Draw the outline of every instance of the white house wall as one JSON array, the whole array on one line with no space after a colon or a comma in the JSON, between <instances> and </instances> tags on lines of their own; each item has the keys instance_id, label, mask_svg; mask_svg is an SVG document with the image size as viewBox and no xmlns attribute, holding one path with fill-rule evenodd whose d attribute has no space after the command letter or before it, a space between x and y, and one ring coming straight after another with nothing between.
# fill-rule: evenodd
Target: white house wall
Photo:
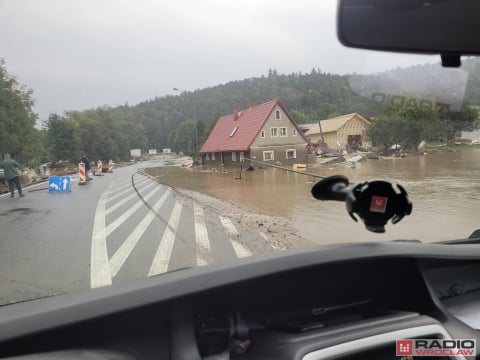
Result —
<instances>
[{"instance_id":1,"label":"white house wall","mask_svg":"<svg viewBox=\"0 0 480 360\"><path fill-rule=\"evenodd\" d=\"M307 144L299 132L283 110L281 106L277 104L262 128L265 132L265 138L261 139L261 131L256 137L251 146L253 148L282 145L286 145ZM271 137L271 128L277 128L278 135L275 137ZM280 136L280 128L286 128L287 133L286 136ZM280 120L275 119L275 115L276 111L280 111ZM294 135L294 128L296 131L296 135Z\"/></svg>"},{"instance_id":2,"label":"white house wall","mask_svg":"<svg viewBox=\"0 0 480 360\"><path fill-rule=\"evenodd\" d=\"M262 138L262 130L257 135L250 148L250 152L252 159L259 161L284 165L288 165L296 163L306 163L307 159L307 144L301 133L283 110L281 106L277 105L272 112L262 128L266 137ZM271 153L273 160L265 160L265 152ZM276 128L277 136L272 136L271 129ZM276 119L276 112L280 111L280 119ZM283 136L281 128L286 129L286 134ZM293 152L295 157L288 156L287 152L290 156Z\"/></svg>"}]
</instances>

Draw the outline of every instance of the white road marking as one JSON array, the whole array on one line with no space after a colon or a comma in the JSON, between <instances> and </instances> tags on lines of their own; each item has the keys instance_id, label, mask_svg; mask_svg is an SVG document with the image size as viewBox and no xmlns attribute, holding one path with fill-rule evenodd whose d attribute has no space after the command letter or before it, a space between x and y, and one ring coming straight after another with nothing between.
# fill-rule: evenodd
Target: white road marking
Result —
<instances>
[{"instance_id":1,"label":"white road marking","mask_svg":"<svg viewBox=\"0 0 480 360\"><path fill-rule=\"evenodd\" d=\"M258 231L258 232L264 239L265 240L268 242L269 240L268 236L263 232L259 230Z\"/></svg>"},{"instance_id":2,"label":"white road marking","mask_svg":"<svg viewBox=\"0 0 480 360\"><path fill-rule=\"evenodd\" d=\"M23 186L22 184L22 191L25 190L38 186L48 184L48 181L44 181L46 182L41 182L33 185L27 186ZM9 189L5 194L1 195L0 196L0 197L4 197L8 195L9 196L11 195L9 191ZM18 193L18 192L15 186L15 192Z\"/></svg>"},{"instance_id":3,"label":"white road marking","mask_svg":"<svg viewBox=\"0 0 480 360\"><path fill-rule=\"evenodd\" d=\"M239 236L239 234L233 223L230 218L225 217L223 216L219 216L220 219L225 230L229 237L233 247L236 254L239 258L251 256L251 252L240 243L236 240L234 238Z\"/></svg>"},{"instance_id":4,"label":"white road marking","mask_svg":"<svg viewBox=\"0 0 480 360\"><path fill-rule=\"evenodd\" d=\"M109 203L119 197L120 197L129 192L135 192L135 191L131 185L132 184L127 184L127 186L123 186L118 188L115 188L115 190L110 192L111 194L115 194L113 196L109 196L108 201Z\"/></svg>"},{"instance_id":5,"label":"white road marking","mask_svg":"<svg viewBox=\"0 0 480 360\"><path fill-rule=\"evenodd\" d=\"M110 272L106 242L105 223L105 207L109 188L102 193L102 194L97 204L92 235L91 258L91 288L94 288L111 285L112 283Z\"/></svg>"},{"instance_id":6,"label":"white road marking","mask_svg":"<svg viewBox=\"0 0 480 360\"><path fill-rule=\"evenodd\" d=\"M147 177L143 176L138 176L134 178L134 182L135 186L140 185L150 180L150 181L152 180Z\"/></svg>"},{"instance_id":7,"label":"white road marking","mask_svg":"<svg viewBox=\"0 0 480 360\"><path fill-rule=\"evenodd\" d=\"M130 178L127 183L123 182L114 184L112 187L115 191L121 191L125 188L132 188L132 182ZM134 180L135 186L136 186L140 185L144 183L149 179L143 178L142 177L139 181Z\"/></svg>"},{"instance_id":8,"label":"white road marking","mask_svg":"<svg viewBox=\"0 0 480 360\"><path fill-rule=\"evenodd\" d=\"M121 185L126 183L126 178L121 178L123 179L116 179L111 182L112 186L113 187L117 186L121 186Z\"/></svg>"},{"instance_id":9,"label":"white road marking","mask_svg":"<svg viewBox=\"0 0 480 360\"><path fill-rule=\"evenodd\" d=\"M132 180L130 176L129 178L125 179L126 178L117 180L111 183L113 184L112 187L121 188L125 187L126 186L131 186L132 184ZM135 185L136 185L149 179L146 179L148 178L141 176L143 177L134 177L134 181Z\"/></svg>"},{"instance_id":10,"label":"white road marking","mask_svg":"<svg viewBox=\"0 0 480 360\"><path fill-rule=\"evenodd\" d=\"M273 243L273 241L262 231L258 230L258 232L271 247L275 250L279 250L283 251L287 249L285 246L280 245L280 246Z\"/></svg>"},{"instance_id":11,"label":"white road marking","mask_svg":"<svg viewBox=\"0 0 480 360\"><path fill-rule=\"evenodd\" d=\"M129 182L123 183L124 182L115 184L112 185L112 189L116 191L120 191L126 188L131 188L132 186L131 180L127 181Z\"/></svg>"},{"instance_id":12,"label":"white road marking","mask_svg":"<svg viewBox=\"0 0 480 360\"><path fill-rule=\"evenodd\" d=\"M123 265L130 254L140 239L155 217L156 214L164 204L170 193L170 189L167 189L144 218L136 227L128 237L122 244L115 253L110 260L110 270L112 278L116 276L118 272Z\"/></svg>"},{"instance_id":13,"label":"white road marking","mask_svg":"<svg viewBox=\"0 0 480 360\"><path fill-rule=\"evenodd\" d=\"M197 249L197 265L200 266L208 265L206 258L210 252L211 249L206 226L204 219L204 213L203 208L196 203L194 203L194 214L195 230L195 234Z\"/></svg>"},{"instance_id":14,"label":"white road marking","mask_svg":"<svg viewBox=\"0 0 480 360\"><path fill-rule=\"evenodd\" d=\"M131 216L141 207L145 204L142 200L140 200L128 210L121 215L106 227L105 231L107 237L123 223ZM156 192L160 190L160 186L154 189L144 197L144 201L146 201L150 199ZM166 191L170 191L167 187Z\"/></svg>"},{"instance_id":15,"label":"white road marking","mask_svg":"<svg viewBox=\"0 0 480 360\"><path fill-rule=\"evenodd\" d=\"M170 216L168 224L164 232L150 269L148 275L151 276L167 272L173 248L175 237L176 232L179 222L182 209L182 203L178 201L176 202Z\"/></svg>"},{"instance_id":16,"label":"white road marking","mask_svg":"<svg viewBox=\"0 0 480 360\"><path fill-rule=\"evenodd\" d=\"M125 194L133 191L134 193L135 191L131 185L132 184L125 184L127 185L116 188L112 189L109 194L108 201L109 202L110 202L121 196L125 195ZM112 195L112 196L109 195L113 194Z\"/></svg>"},{"instance_id":17,"label":"white road marking","mask_svg":"<svg viewBox=\"0 0 480 360\"><path fill-rule=\"evenodd\" d=\"M108 199L108 201L110 201L115 198L121 195L124 195L125 193L132 192L130 195L118 202L114 205L108 208L106 212L106 215L108 215L112 212L116 210L123 205L133 198L139 195L131 188L121 193L116 195L113 197ZM145 187L140 190L143 191L151 187L151 186L155 184L152 182Z\"/></svg>"}]
</instances>

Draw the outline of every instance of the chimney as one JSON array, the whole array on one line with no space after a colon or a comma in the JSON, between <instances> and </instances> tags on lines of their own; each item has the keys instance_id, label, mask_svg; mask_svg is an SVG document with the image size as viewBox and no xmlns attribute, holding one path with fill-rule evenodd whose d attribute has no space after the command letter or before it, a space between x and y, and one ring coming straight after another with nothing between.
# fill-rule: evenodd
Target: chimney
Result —
<instances>
[{"instance_id":1,"label":"chimney","mask_svg":"<svg viewBox=\"0 0 480 360\"><path fill-rule=\"evenodd\" d=\"M233 108L233 112L234 120L235 122L238 118L239 114L239 110L237 106L234 106Z\"/></svg>"}]
</instances>

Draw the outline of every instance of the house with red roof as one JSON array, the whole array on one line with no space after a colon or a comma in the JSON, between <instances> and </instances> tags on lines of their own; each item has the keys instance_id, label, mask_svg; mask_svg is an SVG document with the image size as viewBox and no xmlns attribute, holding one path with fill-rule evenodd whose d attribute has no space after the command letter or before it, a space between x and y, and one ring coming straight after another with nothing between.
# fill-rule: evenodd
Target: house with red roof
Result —
<instances>
[{"instance_id":1,"label":"house with red roof","mask_svg":"<svg viewBox=\"0 0 480 360\"><path fill-rule=\"evenodd\" d=\"M240 110L234 106L232 114L220 117L200 150L200 154L205 165L240 166L244 158L273 164L290 165L296 163L307 163L307 141L303 133L292 118L284 104L278 98L262 104L252 105L246 109ZM246 160L249 165L251 162Z\"/></svg>"}]
</instances>

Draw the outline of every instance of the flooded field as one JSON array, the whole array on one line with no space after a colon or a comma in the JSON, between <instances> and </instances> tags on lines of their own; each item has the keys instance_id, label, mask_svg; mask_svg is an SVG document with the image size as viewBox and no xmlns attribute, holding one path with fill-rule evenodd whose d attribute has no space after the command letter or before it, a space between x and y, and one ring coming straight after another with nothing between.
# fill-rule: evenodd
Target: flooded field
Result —
<instances>
[{"instance_id":1,"label":"flooded field","mask_svg":"<svg viewBox=\"0 0 480 360\"><path fill-rule=\"evenodd\" d=\"M480 150L465 150L461 151L436 153L425 156L380 160L364 160L352 168L342 164L324 165L307 168L308 173L324 176L340 174L347 176L352 183L372 179L382 179L401 184L407 190L413 203L413 213L395 225L388 224L386 234L377 234L367 231L361 222L355 223L347 214L344 202L322 202L314 199L310 193L311 188L318 179L308 176L271 168L261 168L251 172L243 172L242 179L238 179L240 173L240 169L230 170L226 173L206 171L198 168L190 169L174 167L149 169L149 173L157 177L159 181L173 186L197 191L264 214L286 217L292 219L298 234L304 238L320 244L357 241L383 241L397 239L418 239L426 242L464 238L469 236L475 229L480 228Z\"/></svg>"}]
</instances>

